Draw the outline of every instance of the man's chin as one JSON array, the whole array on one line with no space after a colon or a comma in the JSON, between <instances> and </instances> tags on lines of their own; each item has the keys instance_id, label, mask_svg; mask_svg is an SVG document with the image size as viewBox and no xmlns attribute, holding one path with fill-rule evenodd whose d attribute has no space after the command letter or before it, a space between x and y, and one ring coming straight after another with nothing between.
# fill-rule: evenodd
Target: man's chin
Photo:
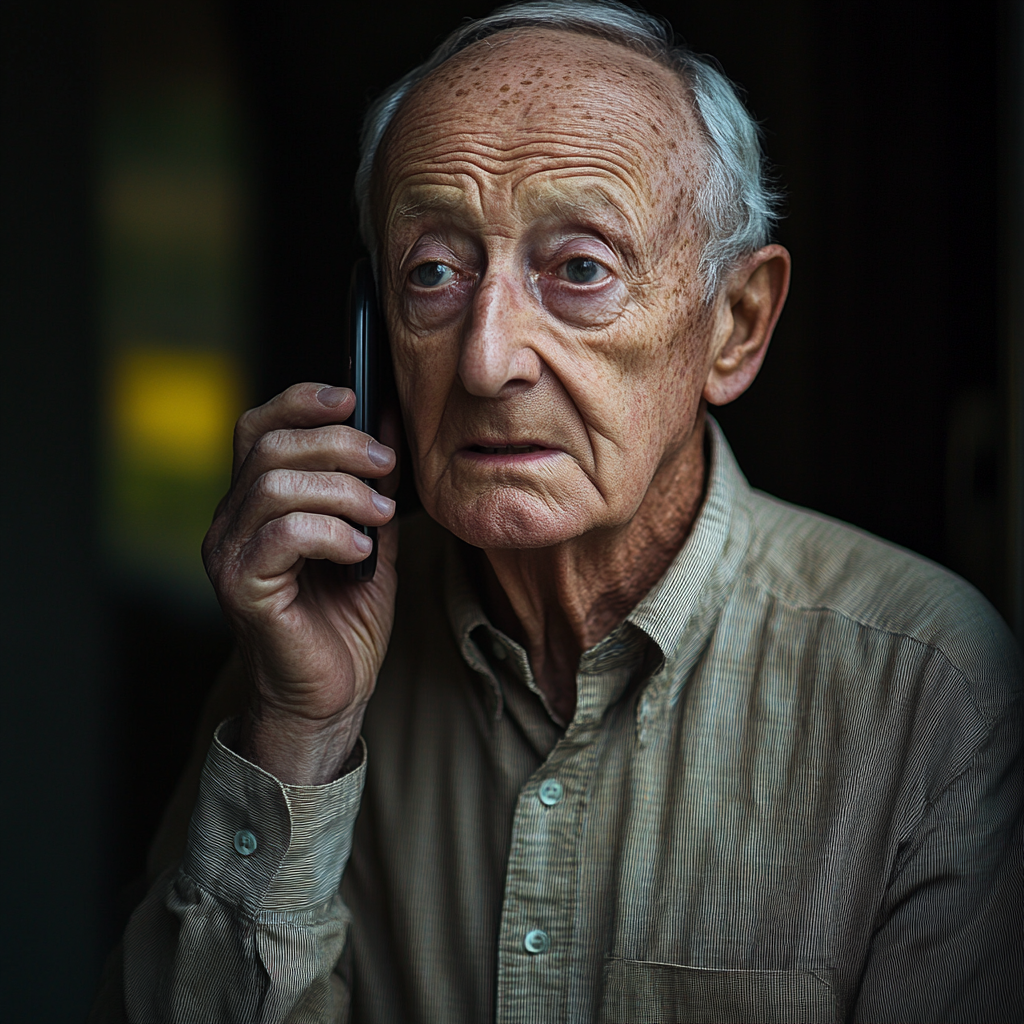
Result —
<instances>
[{"instance_id":1,"label":"man's chin","mask_svg":"<svg viewBox=\"0 0 1024 1024\"><path fill-rule=\"evenodd\" d=\"M570 540L586 532L593 524L587 522L588 517L570 505L566 507L515 488L500 488L462 500L453 495L437 502L435 508L425 502L428 512L444 527L469 544L485 549L532 549L548 547Z\"/></svg>"}]
</instances>

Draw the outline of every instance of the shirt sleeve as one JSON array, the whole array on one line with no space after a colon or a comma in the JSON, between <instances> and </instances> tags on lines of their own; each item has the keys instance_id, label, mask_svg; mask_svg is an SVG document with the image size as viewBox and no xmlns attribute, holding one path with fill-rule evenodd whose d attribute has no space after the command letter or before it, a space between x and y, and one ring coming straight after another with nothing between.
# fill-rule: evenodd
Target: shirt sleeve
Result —
<instances>
[{"instance_id":1,"label":"shirt sleeve","mask_svg":"<svg viewBox=\"0 0 1024 1024\"><path fill-rule=\"evenodd\" d=\"M163 872L132 916L124 936L124 994L128 1021L137 1022L345 1022L348 1014L346 986L334 969L345 947L350 916L337 890L348 859L365 776L365 747L359 767L324 786L289 786L233 752L224 740L236 723L229 721L218 727L207 757L181 866Z\"/></svg>"},{"instance_id":2,"label":"shirt sleeve","mask_svg":"<svg viewBox=\"0 0 1024 1024\"><path fill-rule=\"evenodd\" d=\"M1024 958L1024 837L1022 833L1022 792L1021 709L1019 700L993 723L960 773L932 799L888 886L852 1021L856 1022L922 1021L937 1022L970 1021L995 1023L1020 1020L1024 1005L1022 962Z\"/></svg>"}]
</instances>

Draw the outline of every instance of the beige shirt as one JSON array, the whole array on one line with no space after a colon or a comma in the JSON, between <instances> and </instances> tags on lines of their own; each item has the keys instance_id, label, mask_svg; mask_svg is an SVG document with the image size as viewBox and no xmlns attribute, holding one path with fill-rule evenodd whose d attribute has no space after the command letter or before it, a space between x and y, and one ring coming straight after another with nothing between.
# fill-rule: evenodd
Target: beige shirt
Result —
<instances>
[{"instance_id":1,"label":"beige shirt","mask_svg":"<svg viewBox=\"0 0 1024 1024\"><path fill-rule=\"evenodd\" d=\"M714 423L707 497L686 543L664 576L621 625L580 659L576 715L564 730L547 710L523 649L489 624L474 593L462 544L425 518L402 527L399 598L394 637L365 721L363 766L326 787L286 786L232 752L228 722L209 749L182 864L163 873L131 920L124 941L124 994L128 1020L435 1022L454 1024L619 1021L725 1022L1011 1020L1022 1014L1021 657L998 616L972 589L943 569L853 529L754 492L747 485ZM238 852L239 831L256 839L255 852ZM117 1019L121 1008L102 1010L93 1019Z\"/></svg>"}]
</instances>

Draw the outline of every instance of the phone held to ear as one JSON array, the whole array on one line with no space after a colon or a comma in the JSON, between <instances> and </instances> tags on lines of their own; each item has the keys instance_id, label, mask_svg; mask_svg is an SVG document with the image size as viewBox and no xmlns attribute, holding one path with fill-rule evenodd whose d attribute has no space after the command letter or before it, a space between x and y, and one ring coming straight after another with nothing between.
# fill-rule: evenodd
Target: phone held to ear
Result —
<instances>
[{"instance_id":1,"label":"phone held to ear","mask_svg":"<svg viewBox=\"0 0 1024 1024\"><path fill-rule=\"evenodd\" d=\"M348 385L355 392L356 402L354 412L346 424L375 438L379 437L380 421L381 350L384 344L383 329L372 270L368 259L357 260L352 273L348 303L348 357L349 374ZM371 580L375 573L378 553L377 528L353 524L355 528L373 540L372 552L363 561L346 566L346 578L351 581L363 582ZM378 481L366 479L365 483L376 489Z\"/></svg>"}]
</instances>

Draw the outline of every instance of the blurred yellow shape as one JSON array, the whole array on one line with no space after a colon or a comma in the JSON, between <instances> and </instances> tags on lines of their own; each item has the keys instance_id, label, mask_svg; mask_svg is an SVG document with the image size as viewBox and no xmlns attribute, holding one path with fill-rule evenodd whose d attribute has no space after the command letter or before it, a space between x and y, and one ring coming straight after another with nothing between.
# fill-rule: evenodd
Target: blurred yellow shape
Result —
<instances>
[{"instance_id":1,"label":"blurred yellow shape","mask_svg":"<svg viewBox=\"0 0 1024 1024\"><path fill-rule=\"evenodd\" d=\"M123 349L114 359L112 405L115 447L133 461L144 461L154 468L190 477L207 476L230 465L233 422L241 410L240 368L236 360L224 353L188 349L139 347Z\"/></svg>"}]
</instances>

